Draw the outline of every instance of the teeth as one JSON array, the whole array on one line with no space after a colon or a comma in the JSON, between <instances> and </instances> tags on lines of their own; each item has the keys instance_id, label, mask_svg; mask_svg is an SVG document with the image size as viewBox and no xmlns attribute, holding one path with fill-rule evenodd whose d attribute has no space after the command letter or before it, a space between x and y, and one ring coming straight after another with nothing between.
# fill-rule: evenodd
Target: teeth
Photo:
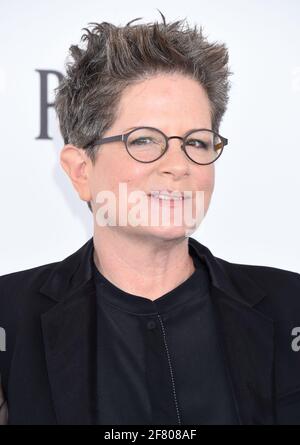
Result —
<instances>
[{"instance_id":1,"label":"teeth","mask_svg":"<svg viewBox=\"0 0 300 445\"><path fill-rule=\"evenodd\" d=\"M174 194L170 194L165 192L161 192L155 191L150 193L152 197L164 200L182 200L183 198L181 194L178 195Z\"/></svg>"},{"instance_id":2,"label":"teeth","mask_svg":"<svg viewBox=\"0 0 300 445\"><path fill-rule=\"evenodd\" d=\"M159 192L153 191L155 192L151 192L151 196L154 197L158 197L159 196Z\"/></svg>"},{"instance_id":3,"label":"teeth","mask_svg":"<svg viewBox=\"0 0 300 445\"><path fill-rule=\"evenodd\" d=\"M182 197L173 197L164 195L160 195L157 197L156 198L164 200L182 200Z\"/></svg>"}]
</instances>

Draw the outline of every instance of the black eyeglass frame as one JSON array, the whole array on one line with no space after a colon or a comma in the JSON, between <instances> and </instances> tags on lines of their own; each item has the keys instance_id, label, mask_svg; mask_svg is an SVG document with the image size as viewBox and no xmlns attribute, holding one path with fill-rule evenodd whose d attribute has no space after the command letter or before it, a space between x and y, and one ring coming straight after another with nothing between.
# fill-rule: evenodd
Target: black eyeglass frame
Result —
<instances>
[{"instance_id":1,"label":"black eyeglass frame","mask_svg":"<svg viewBox=\"0 0 300 445\"><path fill-rule=\"evenodd\" d=\"M187 157L193 162L199 165L209 165L216 161L221 155L225 146L228 144L228 139L222 136L216 132L210 129L203 128L197 129L193 129L186 133L184 137L176 136L168 136L160 130L154 127L144 126L140 127L137 127L124 134L106 137L95 141L92 143L85 146L84 148L92 147L97 145L101 145L105 143L115 142L120 141L124 142L126 150L131 157L138 162L147 163L151 163L156 161L162 157L167 151L169 147L169 140L176 138L182 140L181 148L184 152ZM158 131L165 139L165 148L161 154L156 159L149 161L142 161L135 158L130 152L127 145L127 141L129 136L134 132L141 129L146 129ZM212 133L220 138L222 142L222 148L220 152L216 158L212 161L204 164L197 162L190 157L187 152L185 148L186 140L190 134L197 132L198 131L207 131Z\"/></svg>"}]
</instances>

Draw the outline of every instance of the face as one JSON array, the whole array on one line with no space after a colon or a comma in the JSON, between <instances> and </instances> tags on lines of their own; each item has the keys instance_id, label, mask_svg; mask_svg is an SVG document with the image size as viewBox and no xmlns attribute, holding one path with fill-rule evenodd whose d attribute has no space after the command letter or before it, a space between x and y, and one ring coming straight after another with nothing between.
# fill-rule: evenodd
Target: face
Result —
<instances>
[{"instance_id":1,"label":"face","mask_svg":"<svg viewBox=\"0 0 300 445\"><path fill-rule=\"evenodd\" d=\"M159 159L151 163L141 163L130 157L121 141L100 145L95 166L89 165L88 176L88 186L93 203L94 217L102 204L96 202L97 194L102 191L112 191L116 199L117 213L122 200L124 208L129 215L133 208L137 209L137 201L128 203L128 197L131 192L141 191L148 195L151 191L160 190L168 190L180 192L192 192L192 197L189 202L193 212L193 218L197 216L196 210L197 198L200 205L202 217L206 214L214 188L214 164L203 166L195 163L189 159L181 149L181 140L172 138L169 142L169 150ZM122 94L115 122L103 137L123 134L133 127L142 126L150 126L161 130L168 136L182 136L191 129L200 128L211 129L210 105L205 90L194 80L179 74L161 74L126 88ZM168 201L147 197L148 220L146 224L134 226L129 224L121 226L117 215L117 225L108 229L117 230L128 236L141 237L156 239L172 239L181 238L195 231L200 222L199 217L196 226L188 229L182 213L182 225L174 224L175 212L178 218L178 205L182 207L179 213L183 211L183 201ZM127 201L124 206L124 194L121 198L119 186L120 182L127 191ZM154 224L150 219L151 211L155 213L159 212L159 224ZM170 216L168 224L162 224L162 212ZM95 221L95 231L99 228ZM132 213L141 216L137 211ZM145 213L145 207L140 211ZM196 198L196 191L200 192Z\"/></svg>"}]
</instances>

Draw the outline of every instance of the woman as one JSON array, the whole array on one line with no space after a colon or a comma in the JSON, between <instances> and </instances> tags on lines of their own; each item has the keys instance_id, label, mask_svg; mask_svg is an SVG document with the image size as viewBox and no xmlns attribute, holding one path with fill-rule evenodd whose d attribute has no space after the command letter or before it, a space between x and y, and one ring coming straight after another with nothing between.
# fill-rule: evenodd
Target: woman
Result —
<instances>
[{"instance_id":1,"label":"woman","mask_svg":"<svg viewBox=\"0 0 300 445\"><path fill-rule=\"evenodd\" d=\"M189 236L194 232L207 212L214 188L215 162L226 149L227 139L218 132L227 105L229 86L228 52L224 44L209 43L198 28L191 29L181 21L167 24L163 15L163 23L117 26L104 22L87 29L82 39L86 47L71 46L72 61L68 65L66 75L57 90L55 105L65 143L61 153L61 164L81 199L87 202L94 218L94 235L86 244L65 260L1 277L1 326L5 329L10 350L1 355L0 370L2 375L4 423L95 424L255 424L300 423L300 367L296 328L300 325L299 306L300 274L268 267L234 264L215 257L207 248Z\"/></svg>"}]
</instances>

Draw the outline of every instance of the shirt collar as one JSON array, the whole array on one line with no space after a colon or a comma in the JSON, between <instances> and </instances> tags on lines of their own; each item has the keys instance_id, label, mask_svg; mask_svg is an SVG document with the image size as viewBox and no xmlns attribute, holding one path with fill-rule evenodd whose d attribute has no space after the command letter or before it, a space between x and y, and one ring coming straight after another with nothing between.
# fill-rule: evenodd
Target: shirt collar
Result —
<instances>
[{"instance_id":1,"label":"shirt collar","mask_svg":"<svg viewBox=\"0 0 300 445\"><path fill-rule=\"evenodd\" d=\"M94 262L93 265L93 273L96 286L98 303L109 304L119 309L133 314L146 315L161 313L166 313L182 305L194 300L203 301L209 290L209 275L206 264L200 258L197 252L193 246L189 243L189 253L193 259L194 264L196 268L192 275L180 284L170 291L159 297L153 301L141 295L135 295L124 291L116 286L100 273Z\"/></svg>"}]
</instances>

